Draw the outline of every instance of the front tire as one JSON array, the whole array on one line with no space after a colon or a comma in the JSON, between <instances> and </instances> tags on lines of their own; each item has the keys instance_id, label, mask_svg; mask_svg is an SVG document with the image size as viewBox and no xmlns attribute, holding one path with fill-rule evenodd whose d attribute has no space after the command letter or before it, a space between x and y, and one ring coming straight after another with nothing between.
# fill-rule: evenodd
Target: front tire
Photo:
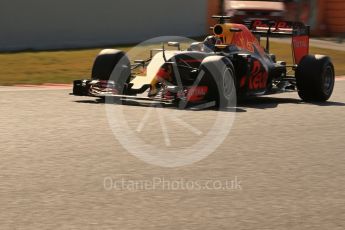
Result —
<instances>
[{"instance_id":1,"label":"front tire","mask_svg":"<svg viewBox=\"0 0 345 230\"><path fill-rule=\"evenodd\" d=\"M95 59L92 70L92 80L113 81L116 87L120 93L124 93L125 89L125 85L129 82L131 74L131 68L130 61L126 54L122 51L113 49L106 49L101 51L99 55Z\"/></svg>"},{"instance_id":2,"label":"front tire","mask_svg":"<svg viewBox=\"0 0 345 230\"><path fill-rule=\"evenodd\" d=\"M296 78L298 93L301 99L305 101L320 102L324 102L328 100L331 96L333 92L335 81L335 76L334 67L329 57L321 55L306 55L301 61L296 70Z\"/></svg>"},{"instance_id":3,"label":"front tire","mask_svg":"<svg viewBox=\"0 0 345 230\"><path fill-rule=\"evenodd\" d=\"M229 107L236 107L237 100L236 85L236 80L235 71L233 65L230 60L224 57L220 56L212 56L206 58L201 65L200 71L204 71L205 74L204 79L209 87L209 92L208 94L209 100L215 100L217 107L221 109Z\"/></svg>"}]
</instances>

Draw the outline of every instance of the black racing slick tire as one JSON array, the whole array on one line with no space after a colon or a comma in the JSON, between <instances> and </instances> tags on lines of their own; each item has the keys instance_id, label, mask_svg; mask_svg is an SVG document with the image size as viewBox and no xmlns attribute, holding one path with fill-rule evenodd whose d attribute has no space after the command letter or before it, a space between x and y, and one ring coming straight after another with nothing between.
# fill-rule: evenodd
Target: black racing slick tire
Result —
<instances>
[{"instance_id":1,"label":"black racing slick tire","mask_svg":"<svg viewBox=\"0 0 345 230\"><path fill-rule=\"evenodd\" d=\"M232 63L228 58L221 56L211 56L204 59L200 67L200 72L204 73L203 83L209 86L208 100L215 100L216 106L221 109L229 107L236 107L237 100L236 85L236 79L234 67Z\"/></svg>"},{"instance_id":2,"label":"black racing slick tire","mask_svg":"<svg viewBox=\"0 0 345 230\"><path fill-rule=\"evenodd\" d=\"M301 99L305 101L316 102L324 102L328 100L331 96L333 92L335 81L335 74L334 67L330 58L326 56L320 55L306 55L301 61L298 66L296 70L296 78L298 93Z\"/></svg>"},{"instance_id":3,"label":"black racing slick tire","mask_svg":"<svg viewBox=\"0 0 345 230\"><path fill-rule=\"evenodd\" d=\"M114 81L117 88L123 90L125 84L129 81L131 73L131 68L130 61L126 54L122 51L117 50L113 49L106 49L102 50L96 58L93 65L92 72L92 79L97 80Z\"/></svg>"}]
</instances>

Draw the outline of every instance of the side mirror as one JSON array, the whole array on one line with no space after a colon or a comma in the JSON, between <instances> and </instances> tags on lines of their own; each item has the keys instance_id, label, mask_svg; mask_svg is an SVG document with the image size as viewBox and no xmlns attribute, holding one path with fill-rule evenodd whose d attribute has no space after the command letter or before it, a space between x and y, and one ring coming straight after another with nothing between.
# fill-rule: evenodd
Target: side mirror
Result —
<instances>
[{"instance_id":1,"label":"side mirror","mask_svg":"<svg viewBox=\"0 0 345 230\"><path fill-rule=\"evenodd\" d=\"M137 64L145 64L145 61L143 60L134 60L134 63Z\"/></svg>"},{"instance_id":2,"label":"side mirror","mask_svg":"<svg viewBox=\"0 0 345 230\"><path fill-rule=\"evenodd\" d=\"M135 64L140 66L140 65L144 67L145 67L146 61L144 60L134 60L134 62Z\"/></svg>"},{"instance_id":3,"label":"side mirror","mask_svg":"<svg viewBox=\"0 0 345 230\"><path fill-rule=\"evenodd\" d=\"M179 50L181 50L180 43L178 42L168 42L168 46L173 47L175 47Z\"/></svg>"}]
</instances>

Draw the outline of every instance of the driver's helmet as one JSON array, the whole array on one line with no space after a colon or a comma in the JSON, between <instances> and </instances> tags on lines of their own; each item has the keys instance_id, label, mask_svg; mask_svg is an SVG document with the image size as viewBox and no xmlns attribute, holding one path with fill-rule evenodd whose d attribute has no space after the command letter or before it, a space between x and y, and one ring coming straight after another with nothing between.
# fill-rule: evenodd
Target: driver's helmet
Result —
<instances>
[{"instance_id":1,"label":"driver's helmet","mask_svg":"<svg viewBox=\"0 0 345 230\"><path fill-rule=\"evenodd\" d=\"M220 39L218 37L214 36L209 36L204 40L203 45L203 47L205 52L213 52L215 50L215 46L216 44L220 44L222 43Z\"/></svg>"}]
</instances>

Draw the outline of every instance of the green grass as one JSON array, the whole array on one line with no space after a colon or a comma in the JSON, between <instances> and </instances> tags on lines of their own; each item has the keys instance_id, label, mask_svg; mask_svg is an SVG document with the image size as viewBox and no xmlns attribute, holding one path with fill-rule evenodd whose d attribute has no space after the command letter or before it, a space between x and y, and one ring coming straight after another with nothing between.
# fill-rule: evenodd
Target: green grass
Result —
<instances>
[{"instance_id":1,"label":"green grass","mask_svg":"<svg viewBox=\"0 0 345 230\"><path fill-rule=\"evenodd\" d=\"M320 54L330 56L332 60L335 67L335 71L337 76L345 76L345 52L333 50L314 47L310 47L310 53L313 54ZM276 54L277 58L277 60L286 61L289 63L292 63L292 55L291 46L290 44L286 44L274 42L271 42L271 48L270 52Z\"/></svg>"},{"instance_id":2,"label":"green grass","mask_svg":"<svg viewBox=\"0 0 345 230\"><path fill-rule=\"evenodd\" d=\"M56 83L70 83L76 79L89 78L93 62L100 49L90 49L86 50L62 51L36 52L25 52L5 54L0 54L0 85L29 84ZM336 68L336 75L345 75L345 52L317 48L311 47L311 53L317 53L331 56ZM278 43L272 42L271 47L271 52L277 54L277 60L285 60L291 63L291 49L289 44ZM116 47L115 48L127 51L132 47ZM144 53L148 52L149 47Z\"/></svg>"}]
</instances>

